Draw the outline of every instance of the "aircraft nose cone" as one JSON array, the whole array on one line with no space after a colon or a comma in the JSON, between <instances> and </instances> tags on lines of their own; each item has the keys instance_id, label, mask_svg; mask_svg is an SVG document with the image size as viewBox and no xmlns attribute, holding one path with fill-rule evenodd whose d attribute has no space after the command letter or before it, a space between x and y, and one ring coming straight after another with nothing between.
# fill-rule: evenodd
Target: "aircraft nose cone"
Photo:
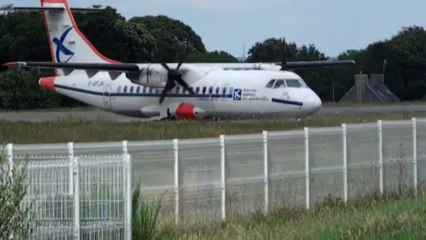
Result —
<instances>
[{"instance_id":1,"label":"aircraft nose cone","mask_svg":"<svg viewBox=\"0 0 426 240\"><path fill-rule=\"evenodd\" d=\"M320 98L315 94L316 95L312 95L308 98L306 100L304 104L306 108L307 111L311 114L318 112L322 106L322 102Z\"/></svg>"},{"instance_id":2,"label":"aircraft nose cone","mask_svg":"<svg viewBox=\"0 0 426 240\"><path fill-rule=\"evenodd\" d=\"M39 86L43 88L44 89L52 91L55 91L55 77L44 77L46 78L41 78L39 81Z\"/></svg>"}]
</instances>

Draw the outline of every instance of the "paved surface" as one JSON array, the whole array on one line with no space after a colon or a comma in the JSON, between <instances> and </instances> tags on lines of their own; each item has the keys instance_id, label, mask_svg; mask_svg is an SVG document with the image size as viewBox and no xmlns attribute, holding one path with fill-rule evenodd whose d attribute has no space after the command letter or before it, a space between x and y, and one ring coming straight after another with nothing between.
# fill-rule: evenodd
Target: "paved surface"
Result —
<instances>
[{"instance_id":1,"label":"paved surface","mask_svg":"<svg viewBox=\"0 0 426 240\"><path fill-rule=\"evenodd\" d=\"M93 110L91 111L68 111L48 112L50 111L43 112L31 111L9 112L0 112L0 120L11 121L27 121L36 122L60 120L67 120L71 119L80 120L94 120L98 119L120 121L146 121L146 119L141 119L126 117L103 111L99 110ZM417 112L426 112L426 105L405 105L383 106L377 105L379 106L365 106L343 107L335 106L337 107L323 107L318 114L353 114L376 113L399 113L404 112L408 113Z\"/></svg>"}]
</instances>

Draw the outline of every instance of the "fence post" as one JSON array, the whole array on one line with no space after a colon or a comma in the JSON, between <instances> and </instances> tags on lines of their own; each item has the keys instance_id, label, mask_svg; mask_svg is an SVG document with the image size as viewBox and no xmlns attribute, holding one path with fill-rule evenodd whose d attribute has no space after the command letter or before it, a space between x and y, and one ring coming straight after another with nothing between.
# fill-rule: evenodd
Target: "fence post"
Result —
<instances>
[{"instance_id":1,"label":"fence post","mask_svg":"<svg viewBox=\"0 0 426 240\"><path fill-rule=\"evenodd\" d=\"M309 128L305 128L304 131L305 135L305 189L306 205L306 209L309 210L310 208L310 159L309 152L310 154L309 147Z\"/></svg>"},{"instance_id":2,"label":"fence post","mask_svg":"<svg viewBox=\"0 0 426 240\"><path fill-rule=\"evenodd\" d=\"M412 121L412 128L413 146L413 180L414 194L417 195L418 187L418 169L417 142L417 122L416 118L413 118Z\"/></svg>"},{"instance_id":3,"label":"fence post","mask_svg":"<svg viewBox=\"0 0 426 240\"><path fill-rule=\"evenodd\" d=\"M12 177L14 165L13 156L13 144L7 144L6 149L7 159L9 167L9 176Z\"/></svg>"},{"instance_id":4,"label":"fence post","mask_svg":"<svg viewBox=\"0 0 426 240\"><path fill-rule=\"evenodd\" d=\"M344 192L344 203L346 204L348 201L348 158L347 139L347 126L346 124L342 124L342 129L343 147L343 174Z\"/></svg>"},{"instance_id":5,"label":"fence post","mask_svg":"<svg viewBox=\"0 0 426 240\"><path fill-rule=\"evenodd\" d=\"M221 158L221 165L220 163L221 169L221 213L222 221L226 221L226 155L225 136L221 134L220 138Z\"/></svg>"},{"instance_id":6,"label":"fence post","mask_svg":"<svg viewBox=\"0 0 426 240\"><path fill-rule=\"evenodd\" d=\"M269 208L269 157L268 138L268 133L269 132L265 131L263 133L263 138L264 158L264 214L265 216L268 214Z\"/></svg>"},{"instance_id":7,"label":"fence post","mask_svg":"<svg viewBox=\"0 0 426 240\"><path fill-rule=\"evenodd\" d=\"M73 229L73 239L75 240L79 240L80 238L80 197L79 170L79 162L78 158L74 158L73 161L72 167L73 171L73 184L74 188L73 201L74 218Z\"/></svg>"},{"instance_id":8,"label":"fence post","mask_svg":"<svg viewBox=\"0 0 426 240\"><path fill-rule=\"evenodd\" d=\"M122 151L125 157L126 156L128 155L128 141L123 141L122 144Z\"/></svg>"},{"instance_id":9,"label":"fence post","mask_svg":"<svg viewBox=\"0 0 426 240\"><path fill-rule=\"evenodd\" d=\"M125 236L125 240L131 240L132 238L132 159L131 155L127 154L124 158L125 180Z\"/></svg>"},{"instance_id":10,"label":"fence post","mask_svg":"<svg viewBox=\"0 0 426 240\"><path fill-rule=\"evenodd\" d=\"M180 185L179 178L180 180L179 171L179 141L180 140L176 139L174 141L173 139L174 157L174 171L175 171L174 175L175 187L174 185L175 197L175 224L178 225L179 223L180 211Z\"/></svg>"},{"instance_id":11,"label":"fence post","mask_svg":"<svg viewBox=\"0 0 426 240\"><path fill-rule=\"evenodd\" d=\"M70 193L72 196L74 189L73 181L74 175L73 165L74 157L74 143L70 142L67 147L68 147L68 157L70 162L69 175L69 184L70 182L69 189Z\"/></svg>"},{"instance_id":12,"label":"fence post","mask_svg":"<svg viewBox=\"0 0 426 240\"><path fill-rule=\"evenodd\" d=\"M384 173L383 146L383 124L382 120L379 120L378 123L378 131L379 147L378 145L379 153L379 177L380 193L383 194L384 192Z\"/></svg>"}]
</instances>

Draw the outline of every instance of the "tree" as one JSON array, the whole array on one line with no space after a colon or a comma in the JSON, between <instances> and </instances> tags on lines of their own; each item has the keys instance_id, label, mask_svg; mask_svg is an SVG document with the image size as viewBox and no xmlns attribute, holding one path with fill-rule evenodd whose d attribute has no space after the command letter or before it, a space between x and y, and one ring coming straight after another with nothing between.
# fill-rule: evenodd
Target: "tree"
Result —
<instances>
[{"instance_id":1,"label":"tree","mask_svg":"<svg viewBox=\"0 0 426 240\"><path fill-rule=\"evenodd\" d=\"M13 171L7 163L6 157L0 153L0 216L1 214L0 223L0 235L2 239L10 239L11 235L15 239L27 239L29 235L31 227L33 227L33 222L31 216L31 204L24 206L22 204L27 191L28 186L27 183L26 170L25 166L14 166Z\"/></svg>"},{"instance_id":2,"label":"tree","mask_svg":"<svg viewBox=\"0 0 426 240\"><path fill-rule=\"evenodd\" d=\"M63 98L57 94L41 89L38 85L37 79L39 79L41 75L36 71L27 71L16 69L12 69L2 73L0 73L0 109L18 110L25 109L32 109L46 107L59 107Z\"/></svg>"},{"instance_id":3,"label":"tree","mask_svg":"<svg viewBox=\"0 0 426 240\"><path fill-rule=\"evenodd\" d=\"M185 57L185 62L194 63L235 63L239 61L235 57L228 53L223 51L212 51L214 52L196 53L192 53L190 54Z\"/></svg>"},{"instance_id":4,"label":"tree","mask_svg":"<svg viewBox=\"0 0 426 240\"><path fill-rule=\"evenodd\" d=\"M257 42L248 52L249 55L246 62L282 62L283 47L283 43L282 39L273 38L269 38L262 42ZM286 56L288 60L292 60L296 59L297 53L297 45L294 43L286 43Z\"/></svg>"},{"instance_id":5,"label":"tree","mask_svg":"<svg viewBox=\"0 0 426 240\"><path fill-rule=\"evenodd\" d=\"M204 53L206 50L200 36L195 33L191 28L180 21L169 18L165 16L148 16L144 17L137 17L133 18L128 22L143 24L155 40L157 53L156 54L156 61L175 62L180 61L183 55L188 52L191 53Z\"/></svg>"}]
</instances>

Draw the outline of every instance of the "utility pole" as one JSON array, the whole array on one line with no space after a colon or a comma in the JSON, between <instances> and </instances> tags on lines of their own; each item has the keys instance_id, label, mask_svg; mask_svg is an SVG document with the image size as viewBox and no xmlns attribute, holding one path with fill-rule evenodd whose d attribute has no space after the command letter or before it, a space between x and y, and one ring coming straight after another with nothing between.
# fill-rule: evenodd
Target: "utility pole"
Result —
<instances>
[{"instance_id":1,"label":"utility pole","mask_svg":"<svg viewBox=\"0 0 426 240\"><path fill-rule=\"evenodd\" d=\"M382 81L383 79L383 85L385 81L385 76L386 66L388 63L387 59L384 59L383 64L383 77Z\"/></svg>"}]
</instances>

